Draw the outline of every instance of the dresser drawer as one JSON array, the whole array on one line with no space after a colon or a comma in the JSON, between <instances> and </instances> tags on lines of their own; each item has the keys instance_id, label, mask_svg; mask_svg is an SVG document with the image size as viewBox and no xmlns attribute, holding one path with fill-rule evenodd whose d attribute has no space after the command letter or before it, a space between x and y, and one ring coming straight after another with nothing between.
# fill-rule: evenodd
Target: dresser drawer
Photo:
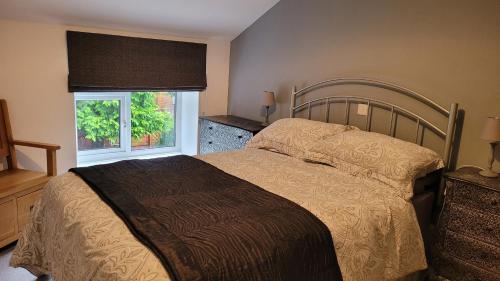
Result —
<instances>
[{"instance_id":1,"label":"dresser drawer","mask_svg":"<svg viewBox=\"0 0 500 281\"><path fill-rule=\"evenodd\" d=\"M202 130L205 136L211 138L220 138L231 137L235 138L252 137L252 133L239 128L217 123L207 120L202 120L203 124L202 125Z\"/></svg>"},{"instance_id":2,"label":"dresser drawer","mask_svg":"<svg viewBox=\"0 0 500 281\"><path fill-rule=\"evenodd\" d=\"M16 221L17 215L16 202L15 198L11 198L6 200L1 201L0 206L0 247L2 247L16 239L17 235L17 225Z\"/></svg>"},{"instance_id":3,"label":"dresser drawer","mask_svg":"<svg viewBox=\"0 0 500 281\"><path fill-rule=\"evenodd\" d=\"M446 209L443 215L445 220L447 220L447 228L455 232L465 234L468 236L473 237L488 243L495 245L500 245L500 217L492 214L473 211L458 204L451 203Z\"/></svg>"},{"instance_id":4,"label":"dresser drawer","mask_svg":"<svg viewBox=\"0 0 500 281\"><path fill-rule=\"evenodd\" d=\"M244 148L245 144L251 138L240 138L232 136L224 139L204 139L200 140L200 153L203 154L217 152L236 150Z\"/></svg>"},{"instance_id":5,"label":"dresser drawer","mask_svg":"<svg viewBox=\"0 0 500 281\"><path fill-rule=\"evenodd\" d=\"M41 198L41 194L42 192L43 191L40 190L33 192L17 198L17 203L18 221L19 233L29 221L32 209L37 201Z\"/></svg>"},{"instance_id":6,"label":"dresser drawer","mask_svg":"<svg viewBox=\"0 0 500 281\"><path fill-rule=\"evenodd\" d=\"M500 193L489 189L480 187L460 181L454 181L453 185L453 202L466 206L475 208L482 211L491 213L496 215L500 214Z\"/></svg>"},{"instance_id":7,"label":"dresser drawer","mask_svg":"<svg viewBox=\"0 0 500 281\"><path fill-rule=\"evenodd\" d=\"M201 120L200 128L200 154L235 150L244 148L245 144L251 139L253 135L251 132L227 125L217 123L207 120Z\"/></svg>"},{"instance_id":8,"label":"dresser drawer","mask_svg":"<svg viewBox=\"0 0 500 281\"><path fill-rule=\"evenodd\" d=\"M222 143L216 140L210 139L203 139L201 140L200 141L200 154L205 154L210 153L221 152L225 151L239 149L237 148L230 149L226 143Z\"/></svg>"},{"instance_id":9,"label":"dresser drawer","mask_svg":"<svg viewBox=\"0 0 500 281\"><path fill-rule=\"evenodd\" d=\"M482 268L500 275L500 249L492 245L481 242L463 235L461 235L451 231L447 231L444 244L444 251L449 255L467 262L476 266Z\"/></svg>"}]
</instances>

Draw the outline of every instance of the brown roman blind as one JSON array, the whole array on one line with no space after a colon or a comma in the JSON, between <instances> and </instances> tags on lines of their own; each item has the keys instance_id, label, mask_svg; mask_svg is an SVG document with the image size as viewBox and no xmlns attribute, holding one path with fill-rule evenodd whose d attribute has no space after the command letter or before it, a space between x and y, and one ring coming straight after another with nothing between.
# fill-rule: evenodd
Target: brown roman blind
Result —
<instances>
[{"instance_id":1,"label":"brown roman blind","mask_svg":"<svg viewBox=\"0 0 500 281\"><path fill-rule=\"evenodd\" d=\"M118 36L83 32L67 31L67 42L69 71L68 86L70 92L85 91L122 91L145 90L194 90L199 91L205 89L207 85L206 74L206 44Z\"/></svg>"}]
</instances>

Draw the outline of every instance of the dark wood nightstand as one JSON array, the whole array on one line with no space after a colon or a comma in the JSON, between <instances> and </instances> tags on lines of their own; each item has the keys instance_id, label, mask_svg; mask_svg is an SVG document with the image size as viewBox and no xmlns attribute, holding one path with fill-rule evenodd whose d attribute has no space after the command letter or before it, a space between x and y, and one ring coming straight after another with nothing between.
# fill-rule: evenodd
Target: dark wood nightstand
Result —
<instances>
[{"instance_id":1,"label":"dark wood nightstand","mask_svg":"<svg viewBox=\"0 0 500 281\"><path fill-rule=\"evenodd\" d=\"M446 193L444 207L438 225L438 237L433 249L432 266L439 276L455 281L500 281L500 178L484 178L478 174L479 169L467 167L445 174Z\"/></svg>"},{"instance_id":2,"label":"dark wood nightstand","mask_svg":"<svg viewBox=\"0 0 500 281\"><path fill-rule=\"evenodd\" d=\"M246 142L253 136L265 127L260 122L239 117L230 115L220 115L216 116L208 116L200 117L199 153L199 154L203 154L241 149L245 146Z\"/></svg>"}]
</instances>

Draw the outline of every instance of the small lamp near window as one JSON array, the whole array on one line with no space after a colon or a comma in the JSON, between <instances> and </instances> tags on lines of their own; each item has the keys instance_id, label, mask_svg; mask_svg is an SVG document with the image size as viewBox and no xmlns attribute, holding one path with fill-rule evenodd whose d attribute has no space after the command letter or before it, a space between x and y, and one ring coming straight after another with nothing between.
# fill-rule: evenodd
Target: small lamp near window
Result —
<instances>
[{"instance_id":1,"label":"small lamp near window","mask_svg":"<svg viewBox=\"0 0 500 281\"><path fill-rule=\"evenodd\" d=\"M490 142L491 150L488 167L487 169L479 172L481 176L490 177L497 177L499 173L497 173L492 170L492 166L494 161L495 148L498 142L500 142L500 117L489 117L486 123L481 136L482 139Z\"/></svg>"},{"instance_id":2,"label":"small lamp near window","mask_svg":"<svg viewBox=\"0 0 500 281\"><path fill-rule=\"evenodd\" d=\"M275 104L275 99L274 92L269 91L265 91L263 92L262 101L262 107L263 105L266 109L266 113L265 122L262 123L263 126L268 126L269 124L269 108Z\"/></svg>"}]
</instances>

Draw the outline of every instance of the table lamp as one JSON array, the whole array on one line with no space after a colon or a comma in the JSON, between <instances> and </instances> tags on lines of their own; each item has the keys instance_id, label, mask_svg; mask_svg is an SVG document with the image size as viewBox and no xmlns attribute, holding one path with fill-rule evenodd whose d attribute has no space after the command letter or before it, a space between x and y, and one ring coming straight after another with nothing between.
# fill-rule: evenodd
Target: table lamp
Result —
<instances>
[{"instance_id":1,"label":"table lamp","mask_svg":"<svg viewBox=\"0 0 500 281\"><path fill-rule=\"evenodd\" d=\"M482 139L490 142L491 152L488 164L488 168L484 170L479 172L479 174L485 177L497 177L499 173L493 172L492 167L494 160L495 147L500 140L500 117L488 117L481 136Z\"/></svg>"},{"instance_id":2,"label":"table lamp","mask_svg":"<svg viewBox=\"0 0 500 281\"><path fill-rule=\"evenodd\" d=\"M266 109L266 113L265 122L262 123L263 126L268 126L269 124L269 108L275 104L275 101L274 92L269 91L265 91L263 92L262 101L262 107L263 105Z\"/></svg>"}]
</instances>

